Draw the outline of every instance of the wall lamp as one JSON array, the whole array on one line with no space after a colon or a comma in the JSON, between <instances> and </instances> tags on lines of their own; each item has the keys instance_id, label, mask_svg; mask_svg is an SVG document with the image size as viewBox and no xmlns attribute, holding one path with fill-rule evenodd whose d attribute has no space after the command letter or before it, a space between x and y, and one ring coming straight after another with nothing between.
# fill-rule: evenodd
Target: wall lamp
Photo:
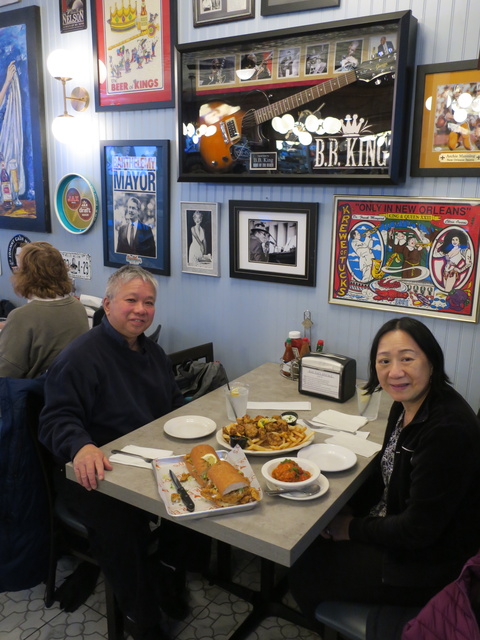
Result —
<instances>
[{"instance_id":1,"label":"wall lamp","mask_svg":"<svg viewBox=\"0 0 480 640\"><path fill-rule=\"evenodd\" d=\"M52 123L52 131L55 138L60 142L71 142L78 138L80 125L78 119L68 113L67 108L67 100L71 100L71 105L74 110L78 112L83 112L88 108L90 101L90 97L88 91L82 87L77 87L72 90L71 95L67 96L66 87L66 83L71 80L75 74L77 65L72 53L66 50L58 49L49 54L47 61L47 67L51 76L62 83L63 93L63 113L55 118Z\"/></svg>"}]
</instances>

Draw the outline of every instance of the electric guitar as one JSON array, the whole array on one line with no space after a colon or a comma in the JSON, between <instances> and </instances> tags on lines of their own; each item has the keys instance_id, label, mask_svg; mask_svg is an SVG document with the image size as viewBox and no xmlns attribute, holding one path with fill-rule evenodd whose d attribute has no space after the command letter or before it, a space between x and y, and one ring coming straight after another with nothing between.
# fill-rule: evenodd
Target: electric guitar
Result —
<instances>
[{"instance_id":1,"label":"electric guitar","mask_svg":"<svg viewBox=\"0 0 480 640\"><path fill-rule=\"evenodd\" d=\"M238 106L232 106L218 101L202 105L199 116L199 124L206 132L199 140L200 154L210 172L227 172L243 152L241 144L244 144L243 151L249 153L242 139L244 131L248 130L250 138L260 142L262 137L258 132L259 126L276 116L280 116L309 102L327 95L358 80L368 82L379 79L383 76L394 74L396 69L396 53L366 61L352 70L308 88L294 95L267 106L245 112ZM240 149L234 149L240 144Z\"/></svg>"}]
</instances>

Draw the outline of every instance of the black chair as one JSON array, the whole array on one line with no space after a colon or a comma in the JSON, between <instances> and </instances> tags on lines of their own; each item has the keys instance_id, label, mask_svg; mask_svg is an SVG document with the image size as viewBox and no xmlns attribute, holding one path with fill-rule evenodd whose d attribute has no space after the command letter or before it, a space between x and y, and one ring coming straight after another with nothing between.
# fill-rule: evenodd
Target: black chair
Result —
<instances>
[{"instance_id":1,"label":"black chair","mask_svg":"<svg viewBox=\"0 0 480 640\"><path fill-rule=\"evenodd\" d=\"M32 442L37 454L48 499L48 512L50 535L49 564L44 597L45 607L50 608L56 600L56 585L57 563L62 556L70 555L94 566L98 566L89 549L87 530L82 523L78 521L55 492L53 477L53 467L49 453L38 440L38 419L43 402L38 397L31 399L27 408L28 426ZM119 608L112 590L107 580L105 580L106 611L108 640L124 640L123 626L123 616ZM97 576L101 572L98 567Z\"/></svg>"},{"instance_id":2,"label":"black chair","mask_svg":"<svg viewBox=\"0 0 480 640\"><path fill-rule=\"evenodd\" d=\"M335 601L324 601L316 608L315 617L323 626L324 631L322 635L322 640L335 640L339 637L348 640L365 640L369 637L373 640L399 640L404 625L418 614L420 607L413 607L365 604Z\"/></svg>"},{"instance_id":3,"label":"black chair","mask_svg":"<svg viewBox=\"0 0 480 640\"><path fill-rule=\"evenodd\" d=\"M213 342L203 344L182 350L169 354L169 355L174 371L176 366L192 360L204 360L206 363L214 361L213 346Z\"/></svg>"}]
</instances>

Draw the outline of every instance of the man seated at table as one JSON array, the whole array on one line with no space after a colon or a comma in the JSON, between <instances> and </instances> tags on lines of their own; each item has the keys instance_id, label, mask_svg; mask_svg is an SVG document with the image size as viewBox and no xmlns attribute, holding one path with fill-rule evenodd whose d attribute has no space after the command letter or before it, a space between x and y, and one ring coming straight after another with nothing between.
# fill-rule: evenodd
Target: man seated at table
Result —
<instances>
[{"instance_id":1,"label":"man seated at table","mask_svg":"<svg viewBox=\"0 0 480 640\"><path fill-rule=\"evenodd\" d=\"M87 527L92 550L115 593L133 638L160 640L167 637L161 627L160 603L170 585L161 585L156 566L148 556L152 515L95 490L112 466L99 447L148 423L183 405L184 401L173 375L171 364L163 349L144 335L154 319L156 295L156 281L150 273L137 266L125 265L109 277L103 304L106 313L101 323L72 342L56 359L48 371L45 387L45 405L40 418L40 439L62 465L72 460L77 483L60 477L59 488L69 507ZM168 562L168 549L164 549L166 562Z\"/></svg>"}]
</instances>

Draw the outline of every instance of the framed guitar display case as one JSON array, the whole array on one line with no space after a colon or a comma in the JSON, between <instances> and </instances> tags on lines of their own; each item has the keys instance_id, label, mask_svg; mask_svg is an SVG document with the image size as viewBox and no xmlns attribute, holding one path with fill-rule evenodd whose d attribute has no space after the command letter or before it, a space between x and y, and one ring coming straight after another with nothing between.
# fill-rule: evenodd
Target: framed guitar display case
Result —
<instances>
[{"instance_id":1,"label":"framed guitar display case","mask_svg":"<svg viewBox=\"0 0 480 640\"><path fill-rule=\"evenodd\" d=\"M178 45L179 181L316 183L397 184L405 180L408 133L408 115L411 96L417 21L410 10L356 19L302 27L300 35L297 28L210 41Z\"/></svg>"}]
</instances>

